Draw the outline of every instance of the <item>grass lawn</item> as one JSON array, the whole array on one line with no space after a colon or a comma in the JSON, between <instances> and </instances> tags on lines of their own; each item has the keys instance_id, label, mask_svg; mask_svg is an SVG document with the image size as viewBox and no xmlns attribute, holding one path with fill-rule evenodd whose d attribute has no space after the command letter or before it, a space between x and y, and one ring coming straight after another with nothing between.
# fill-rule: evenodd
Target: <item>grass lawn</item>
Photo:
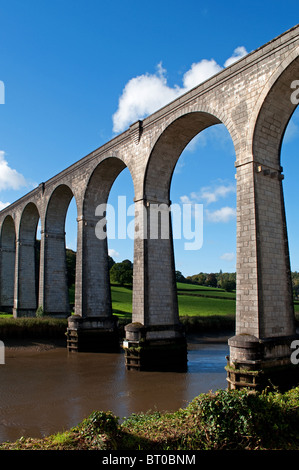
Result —
<instances>
[{"instance_id":1,"label":"grass lawn","mask_svg":"<svg viewBox=\"0 0 299 470\"><path fill-rule=\"evenodd\" d=\"M178 296L179 312L180 316L223 316L235 314L235 292L227 292L221 289L189 284L177 283ZM113 313L122 318L130 320L132 313L132 287L123 287L113 284L111 287L112 303ZM294 301L295 312L299 315L299 301ZM13 315L7 314L1 314L1 318L11 317ZM70 297L73 297L73 288L70 292Z\"/></svg>"},{"instance_id":2,"label":"grass lawn","mask_svg":"<svg viewBox=\"0 0 299 470\"><path fill-rule=\"evenodd\" d=\"M203 286L195 285L191 284L177 283L177 288L178 294L195 295L205 297L211 297L215 298L216 297L226 299L231 299L235 300L236 295L235 291L231 292L228 292L223 289Z\"/></svg>"},{"instance_id":3,"label":"grass lawn","mask_svg":"<svg viewBox=\"0 0 299 470\"><path fill-rule=\"evenodd\" d=\"M201 315L205 316L214 315L220 315L235 314L235 292L226 292L220 289L178 283L178 292L179 314L182 316L190 315L188 316ZM132 313L132 290L126 287L122 287L112 284L111 289L113 312L119 316L127 316Z\"/></svg>"},{"instance_id":4,"label":"grass lawn","mask_svg":"<svg viewBox=\"0 0 299 470\"><path fill-rule=\"evenodd\" d=\"M113 313L117 315L118 317L122 318L126 318L130 319L132 314L132 289L130 288L113 285L112 284L111 289L112 305Z\"/></svg>"},{"instance_id":5,"label":"grass lawn","mask_svg":"<svg viewBox=\"0 0 299 470\"><path fill-rule=\"evenodd\" d=\"M179 316L186 316L184 315L193 316L199 316L220 315L235 314L235 300L229 299L225 299L214 298L183 295L178 294Z\"/></svg>"}]
</instances>

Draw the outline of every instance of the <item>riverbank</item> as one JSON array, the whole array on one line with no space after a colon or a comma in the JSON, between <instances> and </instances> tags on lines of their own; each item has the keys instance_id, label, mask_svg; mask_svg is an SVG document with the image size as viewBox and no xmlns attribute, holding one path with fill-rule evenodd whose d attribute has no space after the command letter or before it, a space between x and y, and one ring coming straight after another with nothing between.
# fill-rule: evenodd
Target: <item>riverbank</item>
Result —
<instances>
[{"instance_id":1,"label":"riverbank","mask_svg":"<svg viewBox=\"0 0 299 470\"><path fill-rule=\"evenodd\" d=\"M66 348L66 338L54 338L50 339L40 338L8 338L4 343L6 353L10 354L10 352L19 351L36 352L36 353L50 350L58 348ZM189 350L196 348L198 344L215 344L226 343L229 337L233 336L233 331L222 331L224 332L209 333L211 332L203 333L191 333L186 335Z\"/></svg>"},{"instance_id":2,"label":"riverbank","mask_svg":"<svg viewBox=\"0 0 299 470\"><path fill-rule=\"evenodd\" d=\"M199 393L197 386L196 391L183 406L173 407L174 411L162 412L159 408L154 411L138 411L135 401L131 412L125 414L123 406L120 414L101 404L91 408L97 410L77 420L70 426L54 426L62 432L48 433L41 438L27 432L27 437L14 438L0 445L0 450L101 450L109 451L214 450L251 450L266 449L299 450L299 431L297 426L299 415L299 390L295 389L284 394L271 392L259 394L221 390ZM104 374L103 365L112 359L111 354L102 359L97 355L80 355L75 359L68 360L63 341L37 339L31 340L9 340L7 346L7 367L4 382L13 385L12 397L7 400L4 395L5 402L9 409L7 417L21 427L22 420L36 415L34 426L39 425L43 430L44 408L45 400L40 397L47 396L48 408L45 415L52 420L54 410L65 417L73 410L76 415L81 407L78 392L71 394L80 382L82 386L82 405L92 396L103 398L103 382L106 392L110 385L117 393L114 399L123 405L140 395L144 401L146 391L151 390L148 380L152 381L158 396L164 388L168 407L170 398L169 389L173 395L178 384L178 377L171 374L155 376L151 374L126 374L123 367L123 359L121 353L114 370L120 375L114 375L111 362L105 365L109 374L105 377L98 373ZM188 345L191 356L200 343L202 350L226 343L230 332L225 334L211 333L188 335ZM19 394L16 389L16 377L22 378L23 387ZM16 403L17 414L12 418L10 407ZM193 376L203 376L204 370L195 370ZM139 389L129 388L133 381L137 381ZM25 417L19 416L23 409L23 400L26 405ZM99 388L91 388L98 377ZM184 375L180 375L179 387L184 379ZM27 388L30 400L24 396ZM84 382L88 373L91 381ZM190 383L192 372L185 382ZM20 368L14 368L19 360ZM9 423L3 414L7 427ZM150 393L152 404L153 389ZM149 406L144 410L154 410ZM62 372L57 375L59 366Z\"/></svg>"},{"instance_id":3,"label":"riverbank","mask_svg":"<svg viewBox=\"0 0 299 470\"><path fill-rule=\"evenodd\" d=\"M31 339L22 338L20 339L9 339L4 342L6 355L12 353L10 352L18 351L37 352L47 351L58 348L66 348L66 339L55 339L49 340L41 338Z\"/></svg>"},{"instance_id":4,"label":"riverbank","mask_svg":"<svg viewBox=\"0 0 299 470\"><path fill-rule=\"evenodd\" d=\"M110 412L96 411L76 426L67 431L49 436L42 439L22 438L13 443L0 444L0 450L61 450L150 451L237 450L299 450L299 438L298 422L299 414L299 387L282 394L277 392L254 393L246 391L229 391L222 390L215 393L202 394L193 399L188 406L173 413L146 413L132 414L120 424L118 418Z\"/></svg>"}]
</instances>

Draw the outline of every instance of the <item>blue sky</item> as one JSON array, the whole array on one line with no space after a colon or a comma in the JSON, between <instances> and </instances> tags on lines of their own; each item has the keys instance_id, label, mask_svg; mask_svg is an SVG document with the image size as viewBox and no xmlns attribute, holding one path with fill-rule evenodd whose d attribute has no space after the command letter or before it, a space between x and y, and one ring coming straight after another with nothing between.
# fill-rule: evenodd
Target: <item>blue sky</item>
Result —
<instances>
[{"instance_id":1,"label":"blue sky","mask_svg":"<svg viewBox=\"0 0 299 470\"><path fill-rule=\"evenodd\" d=\"M298 23L298 0L235 2L187 0L183 2L156 0L149 2L132 1L58 0L12 0L8 2L0 0L0 80L5 84L5 103L0 105L0 208L24 195L37 184L48 179L109 140L137 119L143 117L174 97L176 92L184 90L203 74L216 72L225 66L228 59L256 49ZM175 240L176 268L186 275L202 272L235 271L235 155L230 138L225 128L216 126L200 134L196 141L191 143L179 159L171 185L171 198L173 203L191 200L204 205L203 244L199 251L184 251L182 241ZM299 270L297 194L299 127L299 113L295 112L289 125L282 149L282 162L285 177L284 184L292 269ZM133 200L133 188L129 173L125 170L117 179L112 188L109 202L116 205L117 195L126 195L129 205ZM133 240L109 240L110 252L116 261L133 257ZM67 245L76 248L75 207L72 201L67 218ZM139 106L132 100L132 89L138 97ZM154 95L156 99L155 104L148 98ZM155 93L147 93L151 86Z\"/></svg>"}]
</instances>

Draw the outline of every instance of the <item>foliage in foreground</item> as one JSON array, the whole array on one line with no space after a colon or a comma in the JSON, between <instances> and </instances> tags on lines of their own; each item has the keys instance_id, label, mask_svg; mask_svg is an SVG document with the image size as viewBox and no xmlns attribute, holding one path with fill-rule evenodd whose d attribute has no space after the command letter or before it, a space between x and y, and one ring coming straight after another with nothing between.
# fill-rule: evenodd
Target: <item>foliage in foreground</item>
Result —
<instances>
[{"instance_id":1,"label":"foliage in foreground","mask_svg":"<svg viewBox=\"0 0 299 470\"><path fill-rule=\"evenodd\" d=\"M102 450L233 450L273 449L294 450L299 450L299 431L298 427L299 409L299 387L284 393L266 391L261 393L255 393L244 390L240 391L233 391L221 390L214 393L202 394L197 397L185 408L172 413L147 413L133 414L119 425L119 419L110 412L95 411L90 416L77 426L66 432L53 435L42 439L22 438L14 443L6 443L0 446L0 450L35 450L39 449L54 450L87 450L91 449Z\"/></svg>"}]
</instances>

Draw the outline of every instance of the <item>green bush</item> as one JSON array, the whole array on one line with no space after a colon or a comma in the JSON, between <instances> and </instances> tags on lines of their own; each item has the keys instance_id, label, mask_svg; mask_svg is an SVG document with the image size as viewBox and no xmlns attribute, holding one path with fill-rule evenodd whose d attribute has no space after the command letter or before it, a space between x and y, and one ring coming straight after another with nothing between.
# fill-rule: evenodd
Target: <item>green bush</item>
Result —
<instances>
[{"instance_id":1,"label":"green bush","mask_svg":"<svg viewBox=\"0 0 299 470\"><path fill-rule=\"evenodd\" d=\"M81 433L84 433L85 435L97 433L115 433L118 428L118 418L113 415L110 411L106 412L100 411L93 411L89 417L82 421L79 427Z\"/></svg>"},{"instance_id":2,"label":"green bush","mask_svg":"<svg viewBox=\"0 0 299 470\"><path fill-rule=\"evenodd\" d=\"M202 394L192 400L188 406L173 413L166 413L154 412L134 414L123 420L122 424L118 424L118 419L110 412L95 411L79 425L66 432L47 437L43 439L22 438L14 443L1 444L0 449L28 449L119 450L299 450L299 432L298 428L299 408L299 387L284 393L270 392L255 393L245 390L236 391L220 390L215 393Z\"/></svg>"},{"instance_id":3,"label":"green bush","mask_svg":"<svg viewBox=\"0 0 299 470\"><path fill-rule=\"evenodd\" d=\"M298 428L299 408L299 387L283 394L272 392L254 393L246 390L236 391L221 390L214 393L202 394L195 398L186 408L170 414L136 414L123 421L122 428L125 432L125 448L131 445L141 449L208 450L299 449L299 432Z\"/></svg>"},{"instance_id":4,"label":"green bush","mask_svg":"<svg viewBox=\"0 0 299 470\"><path fill-rule=\"evenodd\" d=\"M36 317L39 318L43 317L44 315L44 311L42 306L39 306L37 310L36 311Z\"/></svg>"}]
</instances>

